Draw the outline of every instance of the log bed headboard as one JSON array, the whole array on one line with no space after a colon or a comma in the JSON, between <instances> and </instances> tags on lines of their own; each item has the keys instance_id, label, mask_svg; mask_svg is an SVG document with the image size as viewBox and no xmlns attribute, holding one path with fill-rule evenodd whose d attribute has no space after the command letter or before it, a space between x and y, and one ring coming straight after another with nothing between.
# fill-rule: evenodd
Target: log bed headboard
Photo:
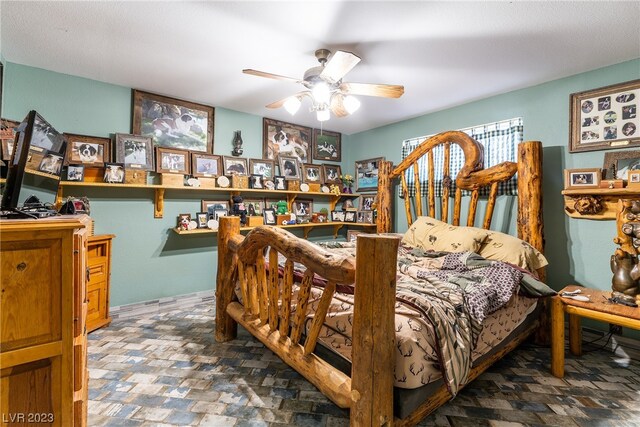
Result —
<instances>
[{"instance_id":1,"label":"log bed headboard","mask_svg":"<svg viewBox=\"0 0 640 427\"><path fill-rule=\"evenodd\" d=\"M434 136L424 141L396 167L392 170L392 163L388 161L379 162L377 233L386 233L391 231L391 210L393 206L393 179L400 177L408 225L411 225L414 219L404 171L413 167L415 187L415 198L413 206L416 217L422 216L425 211L430 217L436 217L436 207L433 148L444 145L444 165L443 172L444 180L450 180L450 149L452 143L458 144L464 153L465 163L455 178L456 188L454 199L452 225L460 225L462 198L462 189L471 191L466 225L470 226L474 225L481 188L488 186L490 189L482 227L486 229L490 228L498 190L499 183L506 181L518 173L518 204L517 225L518 237L526 241L542 253L544 244L542 210L542 147L540 141L528 141L520 143L518 147L518 163L505 162L483 170L483 146L466 134L458 131L447 131ZM418 160L426 155L428 164L428 198L424 211L419 178ZM450 187L444 184L441 202L441 220L447 223L449 218Z\"/></svg>"}]
</instances>

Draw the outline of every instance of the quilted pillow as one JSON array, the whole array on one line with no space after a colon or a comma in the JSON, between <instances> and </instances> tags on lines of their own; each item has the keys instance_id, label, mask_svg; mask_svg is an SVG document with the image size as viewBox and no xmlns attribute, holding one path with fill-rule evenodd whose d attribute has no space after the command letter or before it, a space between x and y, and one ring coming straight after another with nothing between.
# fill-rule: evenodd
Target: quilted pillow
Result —
<instances>
[{"instance_id":1,"label":"quilted pillow","mask_svg":"<svg viewBox=\"0 0 640 427\"><path fill-rule=\"evenodd\" d=\"M411 226L404 235L402 242L411 246L420 248L424 250L428 250L454 252L462 252L469 251L477 253L480 247L490 233L486 230L472 227L454 226L427 216L421 216Z\"/></svg>"},{"instance_id":2,"label":"quilted pillow","mask_svg":"<svg viewBox=\"0 0 640 427\"><path fill-rule=\"evenodd\" d=\"M532 272L547 265L548 261L539 251L526 242L516 237L496 231L488 230L488 236L481 246L478 254L486 259L497 260L517 265Z\"/></svg>"}]
</instances>

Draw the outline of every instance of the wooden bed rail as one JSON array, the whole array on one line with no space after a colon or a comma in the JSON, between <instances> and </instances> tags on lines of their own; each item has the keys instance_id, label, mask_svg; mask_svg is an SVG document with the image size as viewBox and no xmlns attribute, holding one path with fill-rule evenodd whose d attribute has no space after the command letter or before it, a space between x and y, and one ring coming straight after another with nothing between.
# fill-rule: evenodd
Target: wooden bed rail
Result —
<instances>
[{"instance_id":1,"label":"wooden bed rail","mask_svg":"<svg viewBox=\"0 0 640 427\"><path fill-rule=\"evenodd\" d=\"M395 327L394 321L396 266L399 239L391 236L365 236L357 242L356 259L327 252L283 229L266 226L255 228L245 238L239 234L240 225L238 217L222 217L218 233L218 258L216 328L216 340L223 342L235 338L238 322L339 406L352 409L352 426L390 425L393 421L393 367ZM337 285L355 283L354 302L352 361L353 368L351 377L339 371L313 353ZM305 330L314 275L318 274L326 281L309 328ZM294 262L303 264L307 269L298 288L295 311L292 317ZM282 279L278 267L278 253L286 257ZM234 291L239 284L243 305L235 301ZM269 250L267 269L264 253L268 246ZM301 344L303 332L307 337ZM355 270L356 261L361 267Z\"/></svg>"}]
</instances>

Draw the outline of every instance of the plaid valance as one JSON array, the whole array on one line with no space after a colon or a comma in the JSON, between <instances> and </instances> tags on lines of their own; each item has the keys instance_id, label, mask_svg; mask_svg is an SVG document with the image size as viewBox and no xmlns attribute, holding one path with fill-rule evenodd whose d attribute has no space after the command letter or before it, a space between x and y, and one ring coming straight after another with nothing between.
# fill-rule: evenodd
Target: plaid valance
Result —
<instances>
[{"instance_id":1,"label":"plaid valance","mask_svg":"<svg viewBox=\"0 0 640 427\"><path fill-rule=\"evenodd\" d=\"M508 120L464 129L460 129L483 145L484 151L484 168L488 168L506 161L517 162L517 146L523 139L523 122L521 117ZM449 195L454 196L456 187L455 178L464 164L464 154L461 148L456 144L451 144L450 153L450 176L452 181ZM433 149L435 176L435 197L442 197L443 190L444 145L439 145ZM423 156L418 162L421 193L422 197L427 197L428 189L428 164L427 157ZM430 135L404 140L402 146L402 157L403 161L421 142L434 135ZM508 181L499 184L498 195L517 195L517 174ZM410 198L415 196L415 188L413 167L404 171ZM485 187L480 191L480 195L488 195L490 187ZM462 195L469 195L470 191L463 191Z\"/></svg>"}]
</instances>

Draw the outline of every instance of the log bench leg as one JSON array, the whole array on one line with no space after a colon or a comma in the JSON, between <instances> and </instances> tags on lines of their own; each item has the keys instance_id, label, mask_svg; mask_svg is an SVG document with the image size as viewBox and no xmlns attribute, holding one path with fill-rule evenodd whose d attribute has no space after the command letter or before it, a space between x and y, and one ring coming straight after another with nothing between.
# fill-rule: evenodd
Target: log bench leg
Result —
<instances>
[{"instance_id":1,"label":"log bench leg","mask_svg":"<svg viewBox=\"0 0 640 427\"><path fill-rule=\"evenodd\" d=\"M569 331L570 351L572 355L577 356L582 356L582 334L580 317L574 314L569 314Z\"/></svg>"},{"instance_id":2,"label":"log bench leg","mask_svg":"<svg viewBox=\"0 0 640 427\"><path fill-rule=\"evenodd\" d=\"M551 298L551 373L558 378L564 377L564 361L565 357L564 352L565 333L564 328L564 311L563 304L560 298L556 296Z\"/></svg>"},{"instance_id":3,"label":"log bench leg","mask_svg":"<svg viewBox=\"0 0 640 427\"><path fill-rule=\"evenodd\" d=\"M235 282L235 261L233 253L228 250L228 242L231 237L240 233L240 224L239 217L223 217L220 221L218 232L218 269L216 281L216 324L215 337L218 342L224 342L232 340L237 336L237 324L233 318L227 313L227 306L232 302Z\"/></svg>"}]
</instances>

